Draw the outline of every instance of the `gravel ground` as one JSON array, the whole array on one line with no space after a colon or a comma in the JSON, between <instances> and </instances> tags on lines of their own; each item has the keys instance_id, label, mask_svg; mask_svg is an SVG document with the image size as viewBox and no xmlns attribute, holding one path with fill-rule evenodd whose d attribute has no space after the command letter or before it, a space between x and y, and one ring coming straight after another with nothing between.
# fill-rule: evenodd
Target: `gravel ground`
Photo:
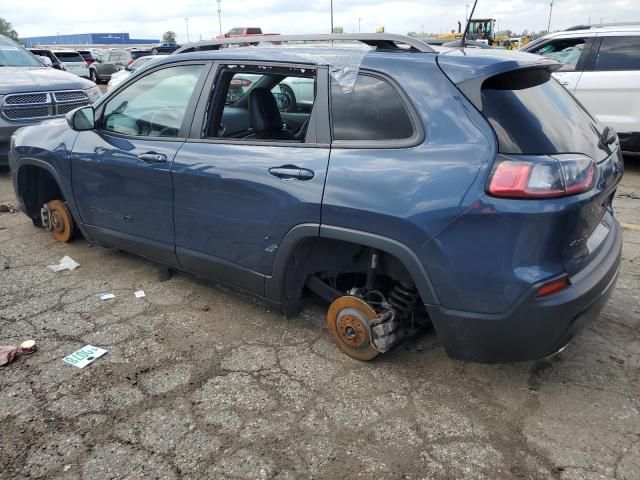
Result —
<instances>
[{"instance_id":1,"label":"gravel ground","mask_svg":"<svg viewBox=\"0 0 640 480\"><path fill-rule=\"evenodd\" d=\"M587 328L561 355L541 362L490 366L448 360L433 331L367 364L348 359L331 343L320 306L310 306L299 318L289 321L257 300L182 274L160 283L156 265L128 254L89 245L82 239L62 246L19 213L0 213L0 344L14 344L33 337L40 351L0 369L0 479L167 479L422 478L445 479L640 479L640 158L627 160L627 171L615 202L618 218L626 224L622 269L615 292L599 320ZM110 352L83 370L64 363L61 358L87 344L103 347ZM82 265L77 270L54 274L45 267L55 263L68 254ZM0 201L14 201L8 175L0 172ZM116 299L100 301L102 292L115 292ZM142 288L147 296L137 300L132 293Z\"/></svg>"}]
</instances>

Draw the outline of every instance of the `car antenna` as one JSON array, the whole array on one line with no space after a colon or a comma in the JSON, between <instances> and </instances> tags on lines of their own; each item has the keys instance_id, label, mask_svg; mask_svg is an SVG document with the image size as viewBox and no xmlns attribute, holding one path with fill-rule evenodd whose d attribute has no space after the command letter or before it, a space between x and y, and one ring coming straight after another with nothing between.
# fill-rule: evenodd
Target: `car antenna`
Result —
<instances>
[{"instance_id":1,"label":"car antenna","mask_svg":"<svg viewBox=\"0 0 640 480\"><path fill-rule=\"evenodd\" d=\"M464 47L466 43L466 39L470 26L477 3L478 0L475 0L472 8L470 16L468 17L464 32L460 40L461 40L461 46Z\"/></svg>"},{"instance_id":2,"label":"car antenna","mask_svg":"<svg viewBox=\"0 0 640 480\"><path fill-rule=\"evenodd\" d=\"M478 0L475 0L472 8L471 13L467 20L464 31L460 39L449 42L444 43L443 46L452 47L460 47L464 48L466 45L466 39L470 26L471 20L473 16Z\"/></svg>"}]
</instances>

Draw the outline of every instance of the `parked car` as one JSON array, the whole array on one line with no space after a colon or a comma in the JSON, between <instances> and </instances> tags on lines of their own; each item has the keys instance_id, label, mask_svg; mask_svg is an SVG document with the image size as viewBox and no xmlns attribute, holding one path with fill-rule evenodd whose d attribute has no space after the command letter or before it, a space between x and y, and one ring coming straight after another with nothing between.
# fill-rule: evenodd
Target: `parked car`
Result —
<instances>
[{"instance_id":1,"label":"parked car","mask_svg":"<svg viewBox=\"0 0 640 480\"><path fill-rule=\"evenodd\" d=\"M70 50L53 50L53 53L62 63L67 71L81 77L89 78L89 68L86 62L79 52Z\"/></svg>"},{"instance_id":2,"label":"parked car","mask_svg":"<svg viewBox=\"0 0 640 480\"><path fill-rule=\"evenodd\" d=\"M522 50L558 60L564 66L553 75L571 92L604 124L616 129L624 151L640 152L640 24L608 24L606 25L581 25L559 32L552 33L525 46Z\"/></svg>"},{"instance_id":3,"label":"parked car","mask_svg":"<svg viewBox=\"0 0 640 480\"><path fill-rule=\"evenodd\" d=\"M10 154L13 184L22 211L61 242L70 240L77 228L90 241L137 254L171 267L227 283L282 306L286 316L298 312L305 288L328 302L327 323L333 339L346 354L367 361L388 350L429 321L451 358L488 362L541 359L560 351L586 323L598 316L615 285L621 256L622 234L611 205L624 169L616 133L600 125L551 75L558 62L522 52L475 49L435 49L416 38L386 34L277 37L280 42L330 40L363 41L375 49L321 46L303 48L227 48L162 57L92 105L68 113L66 122L24 128L15 133ZM275 87L287 79L309 79L316 93L312 107L305 112L280 111ZM249 94L232 103L225 101L232 81L249 75L261 75ZM341 75L346 57L354 75Z\"/></svg>"},{"instance_id":4,"label":"parked car","mask_svg":"<svg viewBox=\"0 0 640 480\"><path fill-rule=\"evenodd\" d=\"M8 163L8 154L11 136L15 130L21 127L38 123L44 120L62 116L71 110L91 103L100 97L101 92L94 84L69 73L55 70L47 67L31 53L8 38L0 35L0 107L0 167L6 167Z\"/></svg>"},{"instance_id":5,"label":"parked car","mask_svg":"<svg viewBox=\"0 0 640 480\"><path fill-rule=\"evenodd\" d=\"M277 35L272 33L263 33L261 27L237 27L230 29L226 34L216 36L216 39L220 39L242 37L252 36L273 35Z\"/></svg>"},{"instance_id":6,"label":"parked car","mask_svg":"<svg viewBox=\"0 0 640 480\"><path fill-rule=\"evenodd\" d=\"M79 50L78 52L82 57L88 65L90 65L95 62L96 59L93 55L92 51L88 50Z\"/></svg>"},{"instance_id":7,"label":"parked car","mask_svg":"<svg viewBox=\"0 0 640 480\"><path fill-rule=\"evenodd\" d=\"M61 62L51 50L48 49L34 48L28 50L35 55L40 58L46 58L50 61L43 60L46 65L58 70L66 71L66 67L63 62Z\"/></svg>"},{"instance_id":8,"label":"parked car","mask_svg":"<svg viewBox=\"0 0 640 480\"><path fill-rule=\"evenodd\" d=\"M99 58L96 58L96 62L89 66L90 74L90 79L96 83L110 80L111 76L116 72L123 69L132 63L137 59L141 57L151 55L151 50L138 50L132 51L124 49L112 49L104 52Z\"/></svg>"},{"instance_id":9,"label":"parked car","mask_svg":"<svg viewBox=\"0 0 640 480\"><path fill-rule=\"evenodd\" d=\"M129 65L123 69L118 71L112 75L107 87L107 91L109 91L116 87L126 80L133 73L137 70L151 61L159 57L158 56L152 55L138 58Z\"/></svg>"},{"instance_id":10,"label":"parked car","mask_svg":"<svg viewBox=\"0 0 640 480\"><path fill-rule=\"evenodd\" d=\"M151 53L154 55L164 54L168 54L172 53L180 47L180 45L173 43L162 43L151 48Z\"/></svg>"}]
</instances>

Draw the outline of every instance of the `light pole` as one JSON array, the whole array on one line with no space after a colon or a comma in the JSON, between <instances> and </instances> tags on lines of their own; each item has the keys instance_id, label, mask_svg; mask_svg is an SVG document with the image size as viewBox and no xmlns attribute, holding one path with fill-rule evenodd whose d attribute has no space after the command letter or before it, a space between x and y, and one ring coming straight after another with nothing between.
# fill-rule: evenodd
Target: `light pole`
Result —
<instances>
[{"instance_id":1,"label":"light pole","mask_svg":"<svg viewBox=\"0 0 640 480\"><path fill-rule=\"evenodd\" d=\"M469 9L469 4L466 4L466 14L465 16L467 23L469 19L468 11Z\"/></svg>"},{"instance_id":2,"label":"light pole","mask_svg":"<svg viewBox=\"0 0 640 480\"><path fill-rule=\"evenodd\" d=\"M362 32L361 31L361 22L362 18L358 18L358 33Z\"/></svg>"},{"instance_id":3,"label":"light pole","mask_svg":"<svg viewBox=\"0 0 640 480\"><path fill-rule=\"evenodd\" d=\"M550 31L550 25L552 13L553 5L553 0L551 0L550 3L550 9L548 23L547 33L551 32Z\"/></svg>"},{"instance_id":4,"label":"light pole","mask_svg":"<svg viewBox=\"0 0 640 480\"><path fill-rule=\"evenodd\" d=\"M222 35L221 16L221 0L216 0L218 5L217 14L218 12L219 26L219 34Z\"/></svg>"},{"instance_id":5,"label":"light pole","mask_svg":"<svg viewBox=\"0 0 640 480\"><path fill-rule=\"evenodd\" d=\"M189 33L189 29L188 22L189 20L186 16L185 21L186 27L187 43L190 43Z\"/></svg>"},{"instance_id":6,"label":"light pole","mask_svg":"<svg viewBox=\"0 0 640 480\"><path fill-rule=\"evenodd\" d=\"M334 32L334 24L333 5L333 0L330 0L330 22L331 32L329 33L333 34Z\"/></svg>"}]
</instances>

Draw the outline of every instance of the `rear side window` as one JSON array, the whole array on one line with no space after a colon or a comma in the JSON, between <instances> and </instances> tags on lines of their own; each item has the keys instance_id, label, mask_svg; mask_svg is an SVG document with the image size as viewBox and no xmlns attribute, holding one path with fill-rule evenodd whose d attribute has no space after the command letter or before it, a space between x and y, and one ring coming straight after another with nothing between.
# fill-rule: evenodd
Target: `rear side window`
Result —
<instances>
[{"instance_id":1,"label":"rear side window","mask_svg":"<svg viewBox=\"0 0 640 480\"><path fill-rule=\"evenodd\" d=\"M595 63L594 69L602 71L623 70L640 70L640 36L630 36L628 37L603 37L601 45Z\"/></svg>"},{"instance_id":2,"label":"rear side window","mask_svg":"<svg viewBox=\"0 0 640 480\"><path fill-rule=\"evenodd\" d=\"M537 68L516 70L494 76L485 81L482 86L482 113L488 119L496 134L500 153L525 154L583 153L597 160L604 156L598 146L599 142L598 125L566 89L557 82L546 69Z\"/></svg>"},{"instance_id":3,"label":"rear side window","mask_svg":"<svg viewBox=\"0 0 640 480\"><path fill-rule=\"evenodd\" d=\"M331 91L331 108L333 139L353 141L365 140L369 141L382 140L401 140L411 138L414 134L414 128L409 114L400 95L393 86L386 81L376 77L359 74L352 91L347 92L332 78Z\"/></svg>"},{"instance_id":4,"label":"rear side window","mask_svg":"<svg viewBox=\"0 0 640 480\"><path fill-rule=\"evenodd\" d=\"M260 28L248 28L247 30L247 34L253 35L256 34L260 34L262 33Z\"/></svg>"}]
</instances>

